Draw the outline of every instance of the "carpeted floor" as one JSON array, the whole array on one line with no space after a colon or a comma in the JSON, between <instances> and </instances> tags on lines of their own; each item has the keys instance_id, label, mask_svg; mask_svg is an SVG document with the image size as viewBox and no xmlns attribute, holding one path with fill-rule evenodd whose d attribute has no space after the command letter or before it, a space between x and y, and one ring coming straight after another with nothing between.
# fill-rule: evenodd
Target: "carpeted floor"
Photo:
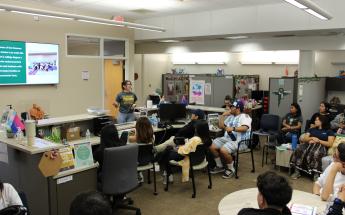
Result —
<instances>
[{"instance_id":1,"label":"carpeted floor","mask_svg":"<svg viewBox=\"0 0 345 215\"><path fill-rule=\"evenodd\" d=\"M181 173L174 174L174 183L169 187L169 191L165 193L161 175L157 175L157 184L158 196L153 196L153 184L149 184L145 183L129 195L134 201L134 205L140 208L143 215L180 215L184 214L203 215L218 214L218 204L224 196L235 191L247 188L256 187L256 178L259 174L269 170L277 171L282 175L288 177L288 169L284 168L274 168L274 165L268 164L261 168L261 152L258 148L254 153L256 173L251 173L251 164L250 153L240 155L239 168L239 179L232 178L230 179L223 179L220 174L212 175L212 179L213 185L212 189L208 189L208 178L206 173L201 172L197 172L196 177L196 187L197 193L195 199L191 198L192 194L192 186L191 182L183 183L181 181ZM297 180L289 180L294 189L311 192L313 183L311 178L303 176ZM118 210L114 214L120 215L135 214L135 212L129 212L122 210ZM257 195L257 193L253 193L253 195ZM274 154L270 156L273 158Z\"/></svg>"}]
</instances>

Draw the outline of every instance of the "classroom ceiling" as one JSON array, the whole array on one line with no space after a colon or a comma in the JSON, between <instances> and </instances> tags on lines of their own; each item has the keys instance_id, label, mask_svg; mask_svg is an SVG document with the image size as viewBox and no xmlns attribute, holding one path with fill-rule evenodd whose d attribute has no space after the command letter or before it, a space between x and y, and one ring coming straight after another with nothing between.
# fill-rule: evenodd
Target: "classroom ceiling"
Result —
<instances>
[{"instance_id":1,"label":"classroom ceiling","mask_svg":"<svg viewBox=\"0 0 345 215\"><path fill-rule=\"evenodd\" d=\"M100 14L103 16L123 16L127 19L131 20L179 14L189 13L220 9L253 6L265 4L281 3L283 0L15 0L13 1L44 5L45 6L54 6L57 11L60 7L63 10L71 10L75 13L81 14L88 13Z\"/></svg>"}]
</instances>

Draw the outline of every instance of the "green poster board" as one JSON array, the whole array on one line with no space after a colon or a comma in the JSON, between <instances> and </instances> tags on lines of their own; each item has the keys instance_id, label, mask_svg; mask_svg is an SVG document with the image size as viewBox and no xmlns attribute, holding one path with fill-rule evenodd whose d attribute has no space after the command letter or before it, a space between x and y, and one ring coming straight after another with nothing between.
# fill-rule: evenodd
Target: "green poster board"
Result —
<instances>
[{"instance_id":1,"label":"green poster board","mask_svg":"<svg viewBox=\"0 0 345 215\"><path fill-rule=\"evenodd\" d=\"M91 143L89 142L84 142L86 143L82 143L74 144L75 165L77 169L78 168L93 165L94 162L93 157L91 146Z\"/></svg>"}]
</instances>

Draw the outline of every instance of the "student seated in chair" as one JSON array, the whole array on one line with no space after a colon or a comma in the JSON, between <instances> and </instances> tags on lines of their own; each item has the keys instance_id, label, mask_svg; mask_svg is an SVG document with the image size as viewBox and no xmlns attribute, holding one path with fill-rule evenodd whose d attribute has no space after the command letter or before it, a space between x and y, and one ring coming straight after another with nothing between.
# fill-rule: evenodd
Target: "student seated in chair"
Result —
<instances>
[{"instance_id":1,"label":"student seated in chair","mask_svg":"<svg viewBox=\"0 0 345 215\"><path fill-rule=\"evenodd\" d=\"M281 131L279 141L281 143L291 143L291 139L293 134L296 134L298 137L300 134L303 121L302 115L300 107L297 103L292 103L290 107L290 112L286 114L284 118L283 119Z\"/></svg>"},{"instance_id":2,"label":"student seated in chair","mask_svg":"<svg viewBox=\"0 0 345 215\"><path fill-rule=\"evenodd\" d=\"M154 135L153 128L148 118L146 117L139 117L136 122L135 132L134 135L130 135L128 138L128 141L132 143L140 143L153 144L154 142Z\"/></svg>"},{"instance_id":3,"label":"student seated in chair","mask_svg":"<svg viewBox=\"0 0 345 215\"><path fill-rule=\"evenodd\" d=\"M23 204L17 192L14 187L10 184L6 183L3 183L0 179L0 210L1 210L7 207L15 205L19 205L22 206Z\"/></svg>"},{"instance_id":4,"label":"student seated in chair","mask_svg":"<svg viewBox=\"0 0 345 215\"><path fill-rule=\"evenodd\" d=\"M153 128L151 124L151 123L147 117L139 117L136 122L135 132L134 135L130 135L127 140L131 143L148 144L153 144L154 142L154 135ZM138 172L138 179L140 183L143 183L144 182L144 178L142 172ZM142 165L139 161L138 165Z\"/></svg>"},{"instance_id":5,"label":"student seated in chair","mask_svg":"<svg viewBox=\"0 0 345 215\"><path fill-rule=\"evenodd\" d=\"M216 164L222 163L223 167L216 166L211 173L223 172L223 178L230 178L234 175L235 171L233 164L233 159L232 154L236 152L238 147L238 143L242 140L249 139L251 131L251 124L252 120L250 116L247 114L242 113L244 109L244 104L240 101L235 101L229 112L226 112L222 115L229 115L220 128L224 128L225 132L223 137L216 138L210 148L210 150L216 159ZM240 151L247 149L249 147L245 144L240 144Z\"/></svg>"},{"instance_id":6,"label":"student seated in chair","mask_svg":"<svg viewBox=\"0 0 345 215\"><path fill-rule=\"evenodd\" d=\"M191 121L183 127L179 129L175 136L173 136L163 143L159 145L155 146L157 153L163 152L168 146L175 147L176 147L176 140L174 141L175 138L181 139L183 140L180 144L184 144L184 140L186 138L189 139L193 137L194 135L195 129L195 125L199 120L203 120L205 116L204 112L202 110L198 109L194 110L192 110Z\"/></svg>"},{"instance_id":7,"label":"student seated in chair","mask_svg":"<svg viewBox=\"0 0 345 215\"><path fill-rule=\"evenodd\" d=\"M303 171L309 174L314 176L314 181L316 181L319 176L322 172L322 158L327 155L328 148L332 147L335 137L334 132L330 129L328 116L320 115L316 117L313 128L310 128L303 138L303 143L299 144L297 148L294 152L291 159L291 165L295 167L295 172L291 175L292 179L297 179L301 176L300 171Z\"/></svg>"},{"instance_id":8,"label":"student seated in chair","mask_svg":"<svg viewBox=\"0 0 345 215\"><path fill-rule=\"evenodd\" d=\"M257 181L258 194L257 195L257 202L260 209L250 208L245 208L239 211L238 215L291 215L290 209L286 206L292 197L292 188L285 177L281 176L274 172L268 171L258 176Z\"/></svg>"},{"instance_id":9,"label":"student seated in chair","mask_svg":"<svg viewBox=\"0 0 345 215\"><path fill-rule=\"evenodd\" d=\"M88 191L90 192L86 192L82 193L75 197L71 204L70 209L69 215L112 215L112 210L110 205L106 198L100 193L99 193L95 191Z\"/></svg>"},{"instance_id":10,"label":"student seated in chair","mask_svg":"<svg viewBox=\"0 0 345 215\"><path fill-rule=\"evenodd\" d=\"M339 134L345 134L345 108L343 112L344 113L341 113L337 115L336 116L331 122L331 129L333 129L335 131Z\"/></svg>"},{"instance_id":11,"label":"student seated in chair","mask_svg":"<svg viewBox=\"0 0 345 215\"><path fill-rule=\"evenodd\" d=\"M326 169L320 176L316 182L314 183L313 192L314 194L319 195L320 195L323 201L327 201L330 195L333 194L337 195L336 194L339 190L344 183L345 185L345 143L340 143L337 148L336 152L334 155L334 160Z\"/></svg>"},{"instance_id":12,"label":"student seated in chair","mask_svg":"<svg viewBox=\"0 0 345 215\"><path fill-rule=\"evenodd\" d=\"M195 135L184 144L173 148L173 147L169 146L161 153L157 157L158 162L161 168L166 173L162 172L164 176L170 176L171 172L169 168L169 164L170 160L180 161L178 162L182 167L182 181L184 182L189 180L189 162L190 162L188 154L196 151L197 146L203 144L207 147L211 146L212 141L210 137L208 123L204 120L199 120L195 125ZM166 182L166 178L163 182Z\"/></svg>"}]
</instances>

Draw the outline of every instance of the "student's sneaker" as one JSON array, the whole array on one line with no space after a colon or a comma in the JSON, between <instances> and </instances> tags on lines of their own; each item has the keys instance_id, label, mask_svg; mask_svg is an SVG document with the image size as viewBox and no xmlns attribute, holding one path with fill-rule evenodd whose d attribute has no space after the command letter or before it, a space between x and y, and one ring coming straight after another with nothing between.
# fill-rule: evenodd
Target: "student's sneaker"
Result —
<instances>
[{"instance_id":1,"label":"student's sneaker","mask_svg":"<svg viewBox=\"0 0 345 215\"><path fill-rule=\"evenodd\" d=\"M210 173L212 174L216 174L219 173L224 172L225 169L222 167L215 166L214 168L210 169Z\"/></svg>"},{"instance_id":2,"label":"student's sneaker","mask_svg":"<svg viewBox=\"0 0 345 215\"><path fill-rule=\"evenodd\" d=\"M300 177L301 177L300 171L297 169L295 171L291 176L291 178L296 180L297 179Z\"/></svg>"},{"instance_id":3,"label":"student's sneaker","mask_svg":"<svg viewBox=\"0 0 345 215\"><path fill-rule=\"evenodd\" d=\"M169 183L173 183L173 176L174 175L170 174L168 179ZM166 172L164 172L163 175L163 184L166 185L166 179L167 175L166 177Z\"/></svg>"},{"instance_id":4,"label":"student's sneaker","mask_svg":"<svg viewBox=\"0 0 345 215\"><path fill-rule=\"evenodd\" d=\"M144 181L144 177L142 173L143 172L138 172L138 181L139 183L143 183Z\"/></svg>"},{"instance_id":5,"label":"student's sneaker","mask_svg":"<svg viewBox=\"0 0 345 215\"><path fill-rule=\"evenodd\" d=\"M223 174L222 177L222 178L227 179L228 179L234 176L234 172L228 169L226 169Z\"/></svg>"}]
</instances>

